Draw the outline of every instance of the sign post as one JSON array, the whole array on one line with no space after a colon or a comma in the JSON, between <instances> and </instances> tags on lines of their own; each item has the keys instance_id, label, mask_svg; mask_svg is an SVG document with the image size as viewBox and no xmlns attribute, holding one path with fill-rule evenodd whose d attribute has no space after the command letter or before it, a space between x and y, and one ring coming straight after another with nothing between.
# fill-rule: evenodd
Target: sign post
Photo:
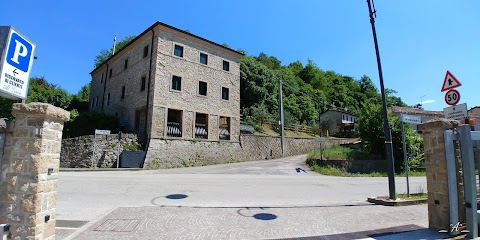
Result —
<instances>
[{"instance_id":1,"label":"sign post","mask_svg":"<svg viewBox=\"0 0 480 240\"><path fill-rule=\"evenodd\" d=\"M34 58L34 53L36 45L11 27L4 26L0 26L0 96L15 100L24 99L27 97L29 78Z\"/></svg>"},{"instance_id":2,"label":"sign post","mask_svg":"<svg viewBox=\"0 0 480 240\"><path fill-rule=\"evenodd\" d=\"M117 152L117 165L116 163L117 168L119 168L120 156L120 149L121 145L122 133L120 130L118 133L118 137Z\"/></svg>"},{"instance_id":3,"label":"sign post","mask_svg":"<svg viewBox=\"0 0 480 240\"><path fill-rule=\"evenodd\" d=\"M409 179L409 175L408 158L407 154L405 136L404 123L419 124L423 123L422 122L421 117L418 116L401 114L401 124L402 138L403 146L404 160L406 177L407 191L407 196L410 196Z\"/></svg>"},{"instance_id":4,"label":"sign post","mask_svg":"<svg viewBox=\"0 0 480 240\"><path fill-rule=\"evenodd\" d=\"M321 138L315 138L314 139L313 138L314 142L319 142L319 147L321 160L323 160L322 147L322 143L325 142L325 137L319 137Z\"/></svg>"},{"instance_id":5,"label":"sign post","mask_svg":"<svg viewBox=\"0 0 480 240\"><path fill-rule=\"evenodd\" d=\"M108 135L112 132L109 130L101 130L95 129L94 141L93 154L91 163L91 167L93 168L95 167L94 164L95 160L96 144L96 138L97 134L100 135Z\"/></svg>"}]
</instances>

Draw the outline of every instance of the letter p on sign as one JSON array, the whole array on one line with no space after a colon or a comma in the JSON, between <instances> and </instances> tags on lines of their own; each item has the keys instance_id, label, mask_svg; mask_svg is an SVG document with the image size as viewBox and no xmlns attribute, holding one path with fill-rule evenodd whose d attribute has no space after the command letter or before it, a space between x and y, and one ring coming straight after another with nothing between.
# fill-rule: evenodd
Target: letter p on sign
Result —
<instances>
[{"instance_id":1,"label":"letter p on sign","mask_svg":"<svg viewBox=\"0 0 480 240\"><path fill-rule=\"evenodd\" d=\"M33 48L31 44L17 34L12 32L10 43L7 54L6 59L7 62L14 67L24 72L28 72L29 68L29 65L32 53Z\"/></svg>"}]
</instances>

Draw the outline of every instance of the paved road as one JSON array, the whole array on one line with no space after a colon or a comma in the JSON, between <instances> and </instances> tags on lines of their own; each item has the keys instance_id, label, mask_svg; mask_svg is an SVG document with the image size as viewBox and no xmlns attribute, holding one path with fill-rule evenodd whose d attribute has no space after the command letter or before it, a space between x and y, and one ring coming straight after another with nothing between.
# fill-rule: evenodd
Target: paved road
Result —
<instances>
[{"instance_id":1,"label":"paved road","mask_svg":"<svg viewBox=\"0 0 480 240\"><path fill-rule=\"evenodd\" d=\"M229 164L202 167L128 172L60 172L57 212L57 219L88 221L78 239L246 239L315 236L402 226L412 224L426 228L427 222L426 205L398 208L367 205L365 201L368 196L388 195L388 178L351 178L324 176L311 171L304 165L305 155L283 159ZM426 190L426 177L415 177L410 179L412 191ZM397 192L401 193L406 191L404 178L396 178ZM65 231L65 236L71 233L72 229L59 229ZM298 172L297 167L306 170ZM369 223L373 218L377 221Z\"/></svg>"}]
</instances>

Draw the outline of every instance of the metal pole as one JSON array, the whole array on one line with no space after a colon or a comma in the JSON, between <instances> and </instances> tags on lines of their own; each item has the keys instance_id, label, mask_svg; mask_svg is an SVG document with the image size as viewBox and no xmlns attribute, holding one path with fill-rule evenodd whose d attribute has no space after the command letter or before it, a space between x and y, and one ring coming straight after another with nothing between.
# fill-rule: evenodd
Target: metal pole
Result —
<instances>
[{"instance_id":1,"label":"metal pole","mask_svg":"<svg viewBox=\"0 0 480 240\"><path fill-rule=\"evenodd\" d=\"M283 109L282 90L282 80L279 80L279 95L280 113L280 123L279 121L280 126L281 142L281 149L282 157L284 157L284 150L285 152L284 145L284 118Z\"/></svg>"},{"instance_id":2,"label":"metal pole","mask_svg":"<svg viewBox=\"0 0 480 240\"><path fill-rule=\"evenodd\" d=\"M388 178L389 184L389 195L390 199L396 199L395 182L395 175L394 164L393 149L391 132L391 128L388 119L386 98L385 93L383 80L383 76L381 66L380 56L378 46L376 33L374 21L374 14L377 13L372 11L371 2L369 2L374 0L367 0L369 11L370 19L374 41L375 48L376 52L377 63L379 75L381 92L382 96L382 101L384 124L385 146L386 153L387 167Z\"/></svg>"},{"instance_id":3,"label":"metal pole","mask_svg":"<svg viewBox=\"0 0 480 240\"><path fill-rule=\"evenodd\" d=\"M454 236L459 234L460 232L458 228L453 228L459 221L458 211L457 184L455 157L455 149L453 143L453 136L454 134L452 130L444 131L444 143L446 155L447 175L448 190L449 204L449 211L450 226L452 226L450 229L450 235Z\"/></svg>"},{"instance_id":4,"label":"metal pole","mask_svg":"<svg viewBox=\"0 0 480 240\"><path fill-rule=\"evenodd\" d=\"M468 231L467 236L471 239L476 239L478 236L478 222L477 203L477 199L476 178L474 161L473 152L473 144L470 127L469 125L462 125L458 127L461 153L462 162L462 166L464 185L464 194L467 228Z\"/></svg>"},{"instance_id":5,"label":"metal pole","mask_svg":"<svg viewBox=\"0 0 480 240\"><path fill-rule=\"evenodd\" d=\"M409 179L409 171L407 154L405 136L404 125L403 120L403 116L401 116L402 121L401 122L402 139L403 145L404 160L405 168L406 179L407 189L407 196L410 196Z\"/></svg>"},{"instance_id":6,"label":"metal pole","mask_svg":"<svg viewBox=\"0 0 480 240\"><path fill-rule=\"evenodd\" d=\"M117 162L116 167L119 168L120 154L120 141L121 135L119 132L118 137L117 152Z\"/></svg>"},{"instance_id":7,"label":"metal pole","mask_svg":"<svg viewBox=\"0 0 480 240\"><path fill-rule=\"evenodd\" d=\"M96 152L96 132L94 136L94 141L93 154L91 163L91 167L94 168L95 150Z\"/></svg>"},{"instance_id":8,"label":"metal pole","mask_svg":"<svg viewBox=\"0 0 480 240\"><path fill-rule=\"evenodd\" d=\"M320 153L321 161L323 161L323 157L322 150L323 150L322 147L322 142L320 142Z\"/></svg>"}]
</instances>

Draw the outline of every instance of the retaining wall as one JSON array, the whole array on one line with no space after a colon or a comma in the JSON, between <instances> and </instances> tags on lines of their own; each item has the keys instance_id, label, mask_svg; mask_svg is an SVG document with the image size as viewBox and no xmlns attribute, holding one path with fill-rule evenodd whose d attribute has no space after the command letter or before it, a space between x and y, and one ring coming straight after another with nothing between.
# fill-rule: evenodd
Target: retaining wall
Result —
<instances>
[{"instance_id":1,"label":"retaining wall","mask_svg":"<svg viewBox=\"0 0 480 240\"><path fill-rule=\"evenodd\" d=\"M281 157L281 151L280 138L276 137L245 135L241 135L239 142L223 141L193 141L179 140L151 139L145 163L145 168L153 169L158 168L167 168L206 165L224 163L269 159ZM305 154L313 150L314 148L319 147L319 143L313 142L312 138L285 138L285 156L291 156ZM348 140L328 140L323 144L327 146L344 143Z\"/></svg>"},{"instance_id":2,"label":"retaining wall","mask_svg":"<svg viewBox=\"0 0 480 240\"><path fill-rule=\"evenodd\" d=\"M167 168L208 165L214 164L280 158L281 156L280 138L276 137L245 135L241 135L239 141L216 141L194 140L166 139L151 139L144 165L146 169ZM80 137L62 140L61 160L61 168L89 168L92 164L94 135L89 135ZM111 135L97 135L96 146L96 152L94 162L95 167L106 168L115 167L118 154L117 145L117 134ZM310 138L285 138L285 156L290 156L308 153L314 149L319 147L319 143ZM328 146L345 143L346 139L332 140L327 139L323 146ZM123 134L122 142L137 141L137 135L133 134Z\"/></svg>"},{"instance_id":3,"label":"retaining wall","mask_svg":"<svg viewBox=\"0 0 480 240\"><path fill-rule=\"evenodd\" d=\"M92 158L96 167L105 168L115 167L116 165L118 154L121 153L122 149L118 149L119 146L118 141L118 134L113 134L109 135L97 135L95 144L95 139L94 135L88 135L74 138L64 139L62 141L62 147L60 157L60 168L88 168L92 166ZM122 134L121 143L130 142L135 142L139 139L136 134ZM93 156L94 146L95 145L95 157Z\"/></svg>"}]
</instances>

